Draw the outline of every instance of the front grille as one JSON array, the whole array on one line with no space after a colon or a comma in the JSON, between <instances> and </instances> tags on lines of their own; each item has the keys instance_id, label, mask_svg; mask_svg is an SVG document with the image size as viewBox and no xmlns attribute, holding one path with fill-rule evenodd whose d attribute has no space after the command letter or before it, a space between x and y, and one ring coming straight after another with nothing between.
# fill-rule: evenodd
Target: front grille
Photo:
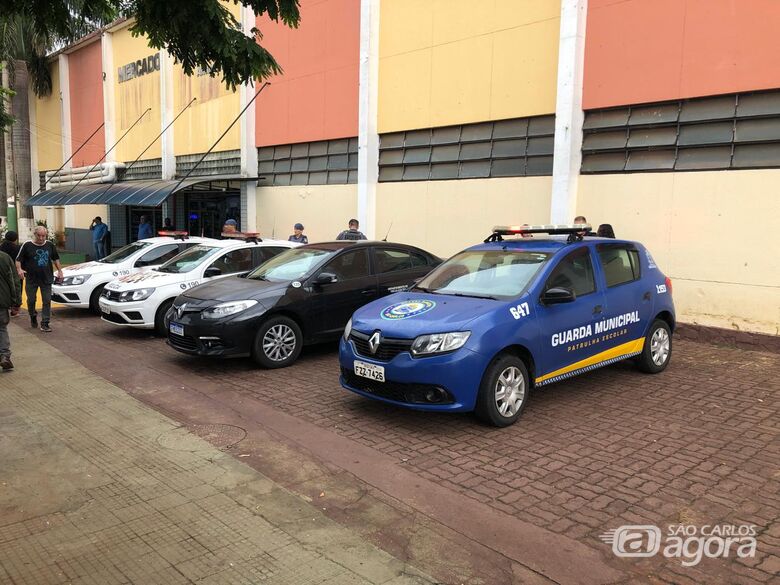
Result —
<instances>
[{"instance_id":1,"label":"front grille","mask_svg":"<svg viewBox=\"0 0 780 585\"><path fill-rule=\"evenodd\" d=\"M104 289L103 293L101 293L101 296L106 299L114 301L118 301L120 298L121 292Z\"/></svg>"},{"instance_id":2,"label":"front grille","mask_svg":"<svg viewBox=\"0 0 780 585\"><path fill-rule=\"evenodd\" d=\"M454 400L451 394L445 389L440 386L425 384L411 384L388 381L384 382L379 382L359 376L349 369L343 368L341 370L344 381L348 386L376 396L401 403L416 404L452 404ZM432 390L437 398L431 401L428 397Z\"/></svg>"},{"instance_id":3,"label":"front grille","mask_svg":"<svg viewBox=\"0 0 780 585\"><path fill-rule=\"evenodd\" d=\"M120 314L112 312L108 314L104 313L102 315L104 320L115 323L122 324L126 324L127 322Z\"/></svg>"},{"instance_id":4,"label":"front grille","mask_svg":"<svg viewBox=\"0 0 780 585\"><path fill-rule=\"evenodd\" d=\"M389 361L402 352L409 352L413 340L399 339L382 338L376 352L372 354L370 350L368 341L371 336L359 332L353 331L350 335L350 339L353 343L357 354L365 357L382 361Z\"/></svg>"},{"instance_id":5,"label":"front grille","mask_svg":"<svg viewBox=\"0 0 780 585\"><path fill-rule=\"evenodd\" d=\"M180 349L187 351L197 351L198 347L197 341L194 337L188 336L182 336L170 334L168 336L168 340L171 346L175 348Z\"/></svg>"}]
</instances>

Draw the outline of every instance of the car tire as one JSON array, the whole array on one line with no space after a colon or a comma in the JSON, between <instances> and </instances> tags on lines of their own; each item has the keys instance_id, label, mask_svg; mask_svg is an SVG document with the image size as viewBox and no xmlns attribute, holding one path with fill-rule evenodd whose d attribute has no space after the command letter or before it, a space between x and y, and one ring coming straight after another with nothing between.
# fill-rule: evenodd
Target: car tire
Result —
<instances>
[{"instance_id":1,"label":"car tire","mask_svg":"<svg viewBox=\"0 0 780 585\"><path fill-rule=\"evenodd\" d=\"M295 362L300 354L303 343L303 336L299 325L291 318L284 316L277 316L264 321L261 325L256 335L253 348L253 359L264 368L273 369L286 367Z\"/></svg>"},{"instance_id":2,"label":"car tire","mask_svg":"<svg viewBox=\"0 0 780 585\"><path fill-rule=\"evenodd\" d=\"M512 354L503 354L496 357L488 367L483 377L479 391L475 410L477 417L486 423L498 427L505 427L514 423L523 411L528 400L530 391L530 382L527 368L523 360Z\"/></svg>"},{"instance_id":3,"label":"car tire","mask_svg":"<svg viewBox=\"0 0 780 585\"><path fill-rule=\"evenodd\" d=\"M174 299L169 299L162 303L158 309L155 315L154 331L156 336L163 337L167 337L167 330L165 324L165 316L166 314L173 304Z\"/></svg>"},{"instance_id":4,"label":"car tire","mask_svg":"<svg viewBox=\"0 0 780 585\"><path fill-rule=\"evenodd\" d=\"M99 299L104 289L104 285L100 285L94 289L90 296L89 303L89 308L92 313L96 315L101 315L101 311L99 305Z\"/></svg>"},{"instance_id":5,"label":"car tire","mask_svg":"<svg viewBox=\"0 0 780 585\"><path fill-rule=\"evenodd\" d=\"M672 336L669 324L660 319L655 319L651 325L646 336L642 353L637 357L636 362L639 369L644 372L654 374L659 373L667 367L672 355Z\"/></svg>"}]
</instances>

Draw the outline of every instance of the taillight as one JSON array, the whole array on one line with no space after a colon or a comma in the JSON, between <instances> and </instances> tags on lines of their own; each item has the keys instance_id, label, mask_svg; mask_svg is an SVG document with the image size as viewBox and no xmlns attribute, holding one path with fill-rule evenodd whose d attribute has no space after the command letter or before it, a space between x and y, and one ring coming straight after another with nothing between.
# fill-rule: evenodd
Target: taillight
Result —
<instances>
[{"instance_id":1,"label":"taillight","mask_svg":"<svg viewBox=\"0 0 780 585\"><path fill-rule=\"evenodd\" d=\"M672 283L671 279L667 276L665 279L665 283L668 294L672 295Z\"/></svg>"}]
</instances>

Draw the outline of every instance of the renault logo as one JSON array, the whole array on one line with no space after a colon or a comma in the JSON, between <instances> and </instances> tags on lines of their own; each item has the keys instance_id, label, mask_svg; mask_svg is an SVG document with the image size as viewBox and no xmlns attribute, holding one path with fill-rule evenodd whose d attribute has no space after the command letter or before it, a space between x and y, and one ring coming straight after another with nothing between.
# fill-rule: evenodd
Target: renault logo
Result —
<instances>
[{"instance_id":1,"label":"renault logo","mask_svg":"<svg viewBox=\"0 0 780 585\"><path fill-rule=\"evenodd\" d=\"M375 354L381 342L381 335L380 331L375 331L371 336L368 341L370 351L372 355Z\"/></svg>"},{"instance_id":2,"label":"renault logo","mask_svg":"<svg viewBox=\"0 0 780 585\"><path fill-rule=\"evenodd\" d=\"M176 308L176 313L178 318L181 318L184 312L186 305L186 303L183 303L182 305Z\"/></svg>"}]
</instances>

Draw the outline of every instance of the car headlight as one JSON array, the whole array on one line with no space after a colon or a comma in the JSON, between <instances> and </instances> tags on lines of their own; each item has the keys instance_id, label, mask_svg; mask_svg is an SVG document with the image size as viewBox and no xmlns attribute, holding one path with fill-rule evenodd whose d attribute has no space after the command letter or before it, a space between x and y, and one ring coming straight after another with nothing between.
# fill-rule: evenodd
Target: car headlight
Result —
<instances>
[{"instance_id":1,"label":"car headlight","mask_svg":"<svg viewBox=\"0 0 780 585\"><path fill-rule=\"evenodd\" d=\"M92 276L88 274L84 275L69 276L65 277L64 278L61 284L63 286L73 286L80 285L87 281Z\"/></svg>"},{"instance_id":2,"label":"car headlight","mask_svg":"<svg viewBox=\"0 0 780 585\"><path fill-rule=\"evenodd\" d=\"M343 337L345 341L349 338L351 332L352 326L352 320L351 317L345 327L343 334Z\"/></svg>"},{"instance_id":3,"label":"car headlight","mask_svg":"<svg viewBox=\"0 0 780 585\"><path fill-rule=\"evenodd\" d=\"M128 302L144 300L148 299L152 295L156 289L154 288L143 288L134 290L122 292L120 295L118 300L121 302Z\"/></svg>"},{"instance_id":4,"label":"car headlight","mask_svg":"<svg viewBox=\"0 0 780 585\"><path fill-rule=\"evenodd\" d=\"M461 348L469 338L471 333L470 331L461 332L439 333L419 336L414 340L411 350L412 354L416 356L450 352Z\"/></svg>"},{"instance_id":5,"label":"car headlight","mask_svg":"<svg viewBox=\"0 0 780 585\"><path fill-rule=\"evenodd\" d=\"M202 311L201 316L204 319L217 319L236 314L244 311L258 304L257 300L244 300L242 301L234 301L222 303Z\"/></svg>"}]
</instances>

